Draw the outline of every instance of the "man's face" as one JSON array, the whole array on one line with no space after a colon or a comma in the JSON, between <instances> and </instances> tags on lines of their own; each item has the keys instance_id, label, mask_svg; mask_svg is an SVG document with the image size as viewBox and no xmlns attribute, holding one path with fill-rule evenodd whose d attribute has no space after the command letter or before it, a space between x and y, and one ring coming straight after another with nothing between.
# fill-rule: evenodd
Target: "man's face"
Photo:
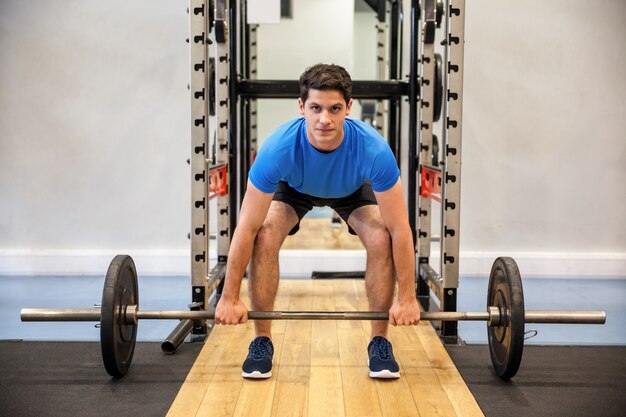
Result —
<instances>
[{"instance_id":1,"label":"man's face","mask_svg":"<svg viewBox=\"0 0 626 417\"><path fill-rule=\"evenodd\" d=\"M303 103L301 98L299 98L299 106L301 114L305 117L306 125L307 137L310 143L317 149L323 151L331 151L337 148L341 143L344 134L343 127L345 117L349 115L352 104L352 99L346 104L342 93L338 90L323 90L309 89L307 101Z\"/></svg>"}]
</instances>

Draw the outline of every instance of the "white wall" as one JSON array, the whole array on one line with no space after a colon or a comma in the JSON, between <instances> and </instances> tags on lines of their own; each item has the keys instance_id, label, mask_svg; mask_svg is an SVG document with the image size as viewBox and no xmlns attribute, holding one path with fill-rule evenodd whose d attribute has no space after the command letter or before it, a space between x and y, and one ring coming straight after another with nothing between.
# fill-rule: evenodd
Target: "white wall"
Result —
<instances>
[{"instance_id":1,"label":"white wall","mask_svg":"<svg viewBox=\"0 0 626 417\"><path fill-rule=\"evenodd\" d=\"M375 12L354 12L354 19L353 52L353 63L350 74L353 79L358 80L373 80L377 78L377 72L376 68L377 58L377 39L376 26L378 22Z\"/></svg>"},{"instance_id":2,"label":"white wall","mask_svg":"<svg viewBox=\"0 0 626 417\"><path fill-rule=\"evenodd\" d=\"M462 247L469 251L626 252L626 99L626 1L503 1L473 0L467 3L464 93L462 217Z\"/></svg>"},{"instance_id":3,"label":"white wall","mask_svg":"<svg viewBox=\"0 0 626 417\"><path fill-rule=\"evenodd\" d=\"M332 63L344 66L350 72L353 67L353 54L354 0L315 0L293 0L293 19L283 19L279 25L260 25L257 33L258 53L258 79L298 79L305 68L318 63ZM289 120L300 116L296 98L292 100L258 100L258 131L259 145L277 127Z\"/></svg>"},{"instance_id":4,"label":"white wall","mask_svg":"<svg viewBox=\"0 0 626 417\"><path fill-rule=\"evenodd\" d=\"M189 220L189 169L186 163L189 152L188 46L185 42L188 33L186 7L183 2L125 2L40 1L36 2L4 1L0 7L0 182L0 249L60 250L89 249L186 249Z\"/></svg>"},{"instance_id":5,"label":"white wall","mask_svg":"<svg viewBox=\"0 0 626 417\"><path fill-rule=\"evenodd\" d=\"M104 272L103 266L85 263L76 269L76 255L93 253L107 260L109 253L145 254L147 259L176 258L165 269L140 267L140 271L185 272L188 268L189 186L189 124L187 19L187 2L158 1L104 2L4 0L0 8L0 272ZM530 258L594 260L602 276L603 259L613 259L611 274L626 275L626 138L626 51L626 4L622 1L501 1L473 0L467 2L466 28L461 250L478 259L483 253L524 253ZM353 0L294 1L294 20L261 27L259 34L259 78L296 78L308 64L331 61L346 66L357 78L366 72L362 58L373 51L362 51L366 32L353 14ZM294 101L260 102L260 138L285 120L299 115ZM584 265L568 271L574 276L585 269Z\"/></svg>"}]
</instances>

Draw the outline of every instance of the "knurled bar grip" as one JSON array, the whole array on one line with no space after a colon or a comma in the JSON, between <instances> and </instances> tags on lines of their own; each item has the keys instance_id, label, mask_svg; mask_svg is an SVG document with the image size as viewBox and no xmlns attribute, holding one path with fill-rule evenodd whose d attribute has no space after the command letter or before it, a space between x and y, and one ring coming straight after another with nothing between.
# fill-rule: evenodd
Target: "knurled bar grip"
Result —
<instances>
[{"instance_id":1,"label":"knurled bar grip","mask_svg":"<svg viewBox=\"0 0 626 417\"><path fill-rule=\"evenodd\" d=\"M249 320L388 320L390 315L386 312L352 311L344 312L289 311L248 311ZM525 323L559 323L582 324L604 324L606 320L606 315L604 311L529 310L525 312ZM100 307L90 308L41 309L21 309L21 321L100 321ZM125 321L130 322L148 319L191 319L195 320L208 319L214 319L214 313L206 311L170 311L164 310L140 311L134 306L127 306ZM421 312L421 320L433 321L486 321L498 323L500 320L498 308L491 308L486 312Z\"/></svg>"}]
</instances>

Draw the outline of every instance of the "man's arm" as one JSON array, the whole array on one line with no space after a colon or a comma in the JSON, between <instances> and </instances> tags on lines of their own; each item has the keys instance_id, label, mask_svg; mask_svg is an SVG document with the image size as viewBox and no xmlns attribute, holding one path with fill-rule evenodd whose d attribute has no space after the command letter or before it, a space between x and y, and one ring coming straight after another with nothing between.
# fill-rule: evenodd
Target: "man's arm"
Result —
<instances>
[{"instance_id":1,"label":"man's arm","mask_svg":"<svg viewBox=\"0 0 626 417\"><path fill-rule=\"evenodd\" d=\"M240 217L231 242L226 269L225 281L221 297L215 311L215 324L239 324L247 321L247 310L240 298L240 289L243 276L251 257L254 242L258 232L266 216L274 193L265 193L261 191L248 181L247 189L242 204L239 217Z\"/></svg>"},{"instance_id":2,"label":"man's arm","mask_svg":"<svg viewBox=\"0 0 626 417\"><path fill-rule=\"evenodd\" d=\"M395 185L385 192L375 192L376 197L383 220L391 236L392 255L397 275L398 287L398 297L390 311L390 324L395 325L418 324L420 316L420 310L416 299L415 276L415 256L413 239L408 220L408 213L403 194L401 178Z\"/></svg>"}]
</instances>

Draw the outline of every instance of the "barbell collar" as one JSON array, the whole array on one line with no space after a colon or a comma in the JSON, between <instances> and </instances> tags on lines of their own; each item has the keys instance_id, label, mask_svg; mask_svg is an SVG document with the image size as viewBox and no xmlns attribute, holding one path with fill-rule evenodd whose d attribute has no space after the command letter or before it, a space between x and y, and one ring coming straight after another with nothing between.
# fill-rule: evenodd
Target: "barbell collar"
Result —
<instances>
[{"instance_id":1,"label":"barbell collar","mask_svg":"<svg viewBox=\"0 0 626 417\"><path fill-rule=\"evenodd\" d=\"M136 305L128 305L125 312L124 319L126 324L130 325L134 325L138 324L138 306Z\"/></svg>"},{"instance_id":2,"label":"barbell collar","mask_svg":"<svg viewBox=\"0 0 626 417\"><path fill-rule=\"evenodd\" d=\"M488 326L491 327L496 327L501 325L502 324L502 320L501 313L499 308L494 306L489 306L488 308L489 318L487 322Z\"/></svg>"}]
</instances>

